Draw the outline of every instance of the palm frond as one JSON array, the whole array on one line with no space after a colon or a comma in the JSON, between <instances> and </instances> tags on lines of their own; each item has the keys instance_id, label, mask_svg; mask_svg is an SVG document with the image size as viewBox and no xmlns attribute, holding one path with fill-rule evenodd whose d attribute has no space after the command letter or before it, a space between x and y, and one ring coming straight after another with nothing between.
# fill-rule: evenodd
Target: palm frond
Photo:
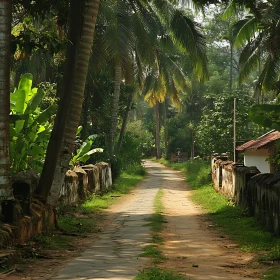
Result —
<instances>
[{"instance_id":1,"label":"palm frond","mask_svg":"<svg viewBox=\"0 0 280 280\"><path fill-rule=\"evenodd\" d=\"M237 8L236 4L234 0L231 0L229 4L227 6L223 14L222 18L223 20L227 20L232 17L232 16L236 14L236 8Z\"/></svg>"},{"instance_id":2,"label":"palm frond","mask_svg":"<svg viewBox=\"0 0 280 280\"><path fill-rule=\"evenodd\" d=\"M278 57L273 58L270 55L266 61L264 69L265 75L263 81L263 85L262 87L265 93L271 90L275 89L275 86L279 80L280 66L280 58Z\"/></svg>"},{"instance_id":3,"label":"palm frond","mask_svg":"<svg viewBox=\"0 0 280 280\"><path fill-rule=\"evenodd\" d=\"M192 61L194 65L194 72L199 80L203 80L208 77L208 73L206 51L206 45L204 37L199 30L198 25L186 16L184 14L181 10L176 10L173 15L170 28L174 39L181 47L184 50L189 54Z\"/></svg>"},{"instance_id":4,"label":"palm frond","mask_svg":"<svg viewBox=\"0 0 280 280\"><path fill-rule=\"evenodd\" d=\"M248 43L242 51L240 55L239 64L240 62L239 84L243 83L248 77L252 71L258 67L260 61L261 55L261 50L259 47L261 43L261 39L260 37L249 43Z\"/></svg>"},{"instance_id":5,"label":"palm frond","mask_svg":"<svg viewBox=\"0 0 280 280\"><path fill-rule=\"evenodd\" d=\"M241 28L240 28L235 40L234 46L237 48L238 48L244 45L245 43L250 41L255 35L258 30L258 23L256 18L251 16L252 17L247 17L247 18L241 21L243 23Z\"/></svg>"}]
</instances>

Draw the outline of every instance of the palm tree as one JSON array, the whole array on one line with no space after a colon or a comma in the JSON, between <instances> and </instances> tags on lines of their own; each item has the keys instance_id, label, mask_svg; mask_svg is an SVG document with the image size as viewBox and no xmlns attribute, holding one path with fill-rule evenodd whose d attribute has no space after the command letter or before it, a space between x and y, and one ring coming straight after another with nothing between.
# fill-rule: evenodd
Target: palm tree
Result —
<instances>
[{"instance_id":1,"label":"palm tree","mask_svg":"<svg viewBox=\"0 0 280 280\"><path fill-rule=\"evenodd\" d=\"M122 73L128 61L136 61L136 66L139 67L141 63L137 62L137 58L144 59L146 64L153 63L154 49L158 36L162 36L168 33L170 39L172 35L173 45L176 41L177 48L181 48L183 52L191 54L195 73L198 78L203 80L207 74L207 61L204 48L204 40L195 23L188 18L182 10L176 8L166 0L159 1L143 2L135 0L113 0L111 4L108 2L101 8L104 18L107 19L107 29L105 33L105 40L107 44L108 53L114 58L115 72L115 86L113 94L111 126L109 145L109 154L113 155L114 151L116 130L117 130L117 117L120 88Z\"/></svg>"},{"instance_id":2,"label":"palm tree","mask_svg":"<svg viewBox=\"0 0 280 280\"><path fill-rule=\"evenodd\" d=\"M188 92L190 85L189 81L182 71L178 62L176 63L166 52L162 52L159 48L156 53L157 55L157 62L146 77L143 93L145 95L145 99L149 104L150 106L155 108L156 134L155 132L156 140L155 138L157 159L161 157L160 144L160 103L164 103L167 97L170 99L174 106L178 107L180 100L180 92ZM165 142L167 142L166 125L166 121L164 118L165 134ZM166 116L165 107L164 108L164 117ZM166 148L168 143L165 143ZM181 58L180 56L175 59Z\"/></svg>"},{"instance_id":3,"label":"palm tree","mask_svg":"<svg viewBox=\"0 0 280 280\"><path fill-rule=\"evenodd\" d=\"M81 114L85 84L87 75L89 58L92 46L96 20L99 8L99 0L71 0L70 5L70 16L69 37L70 43L67 50L64 77L64 93L61 97L59 107L54 126L48 147L46 158L39 184L38 192L42 199L46 201L52 205L56 204L61 186L73 152L76 133L79 123Z\"/></svg>"},{"instance_id":4,"label":"palm tree","mask_svg":"<svg viewBox=\"0 0 280 280\"><path fill-rule=\"evenodd\" d=\"M132 9L129 1L123 0L113 0L101 4L101 12L107 26L103 36L106 43L105 46L107 54L111 59L114 66L114 89L112 98L110 131L108 145L108 151L111 157L114 153L115 143L118 120L118 108L120 93L120 88L123 77L123 70L128 61L134 60L133 59L132 49L135 44L135 37L133 33Z\"/></svg>"},{"instance_id":5,"label":"palm tree","mask_svg":"<svg viewBox=\"0 0 280 280\"><path fill-rule=\"evenodd\" d=\"M267 92L271 91L279 93L280 89L280 47L278 43L279 39L280 25L280 5L279 1L266 1L259 3L241 3L249 9L250 14L243 19L237 22L233 27L236 33L235 48L243 47L239 60L240 64L240 72L239 77L240 83L244 82L253 71L261 67L261 71L256 84L256 93L260 95L262 91ZM230 16L236 7L240 5L239 1L231 1L231 2L226 11L226 16Z\"/></svg>"},{"instance_id":6,"label":"palm tree","mask_svg":"<svg viewBox=\"0 0 280 280\"><path fill-rule=\"evenodd\" d=\"M9 146L9 123L10 101L10 51L11 33L12 11L12 5L10 0L2 0L0 3L0 23L1 21L0 30L0 50L1 48L0 56L0 63L1 67L0 76L0 142L0 202L1 204L2 200L12 196L12 190L10 182L10 169Z\"/></svg>"}]
</instances>

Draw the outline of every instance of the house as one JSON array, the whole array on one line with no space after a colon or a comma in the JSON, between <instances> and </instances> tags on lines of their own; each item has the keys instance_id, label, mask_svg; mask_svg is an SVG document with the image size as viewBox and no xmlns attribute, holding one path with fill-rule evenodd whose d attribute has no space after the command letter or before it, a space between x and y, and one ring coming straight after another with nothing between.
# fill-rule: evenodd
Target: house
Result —
<instances>
[{"instance_id":1,"label":"house","mask_svg":"<svg viewBox=\"0 0 280 280\"><path fill-rule=\"evenodd\" d=\"M236 150L240 152L244 152L244 166L255 166L259 169L261 173L274 173L276 170L276 165L269 162L266 160L271 156L275 155L276 149L276 143L280 136L280 132L273 130L255 139L245 143L237 147Z\"/></svg>"}]
</instances>

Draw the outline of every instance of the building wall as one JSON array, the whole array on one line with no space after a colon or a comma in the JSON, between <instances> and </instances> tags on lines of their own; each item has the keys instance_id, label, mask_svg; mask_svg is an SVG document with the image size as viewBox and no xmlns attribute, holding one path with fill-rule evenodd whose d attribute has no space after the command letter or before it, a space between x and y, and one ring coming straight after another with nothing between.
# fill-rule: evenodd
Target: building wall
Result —
<instances>
[{"instance_id":1,"label":"building wall","mask_svg":"<svg viewBox=\"0 0 280 280\"><path fill-rule=\"evenodd\" d=\"M265 160L269 157L269 150L267 149L260 149L258 150L245 150L244 155L244 165L247 166L255 166L258 168L261 173L270 173L270 165L268 161Z\"/></svg>"}]
</instances>

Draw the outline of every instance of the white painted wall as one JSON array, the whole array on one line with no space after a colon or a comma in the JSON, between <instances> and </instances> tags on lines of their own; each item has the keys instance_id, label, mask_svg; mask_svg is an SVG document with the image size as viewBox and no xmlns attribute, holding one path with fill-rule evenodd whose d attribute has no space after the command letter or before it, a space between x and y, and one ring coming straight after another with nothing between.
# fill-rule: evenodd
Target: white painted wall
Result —
<instances>
[{"instance_id":1,"label":"white painted wall","mask_svg":"<svg viewBox=\"0 0 280 280\"><path fill-rule=\"evenodd\" d=\"M244 165L247 166L256 166L262 174L263 173L270 173L270 165L268 161L265 160L269 157L269 154L268 149L260 149L258 150L245 150L244 155Z\"/></svg>"}]
</instances>

